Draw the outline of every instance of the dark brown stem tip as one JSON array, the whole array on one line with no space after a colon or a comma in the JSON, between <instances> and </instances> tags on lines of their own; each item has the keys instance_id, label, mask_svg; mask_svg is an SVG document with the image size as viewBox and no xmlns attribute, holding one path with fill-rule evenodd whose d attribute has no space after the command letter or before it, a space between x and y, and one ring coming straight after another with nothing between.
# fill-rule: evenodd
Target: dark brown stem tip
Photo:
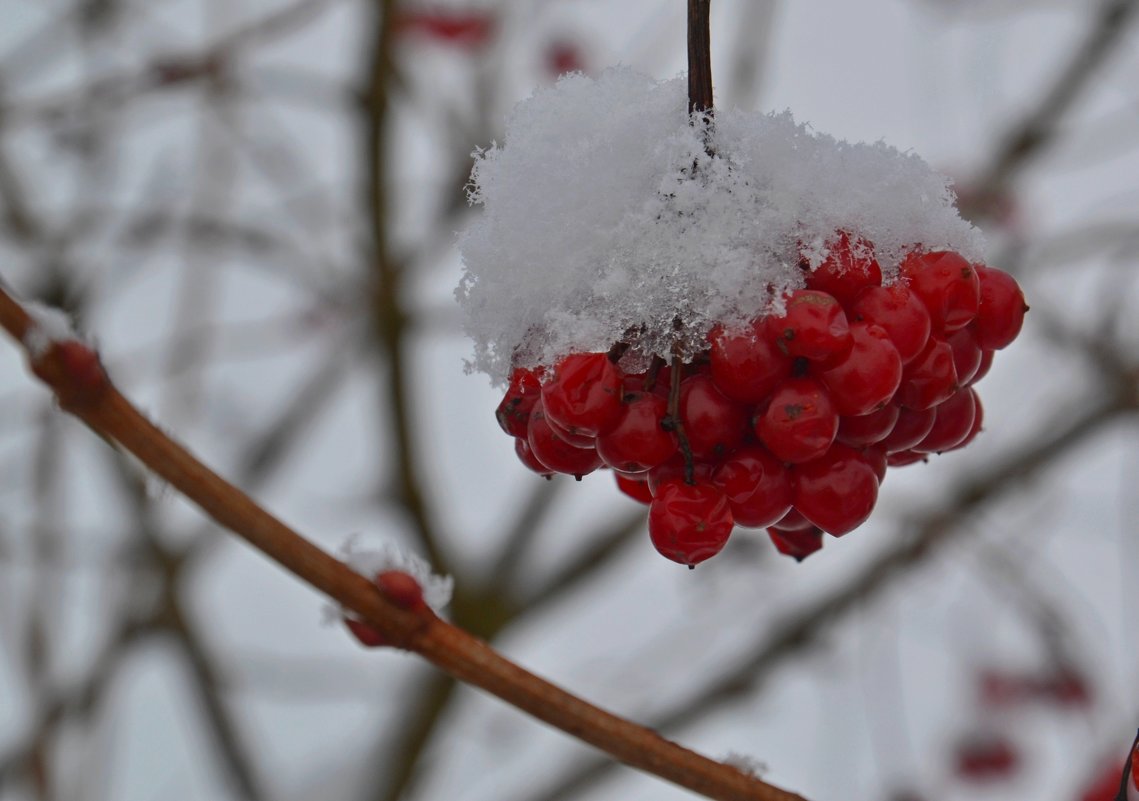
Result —
<instances>
[{"instance_id":1,"label":"dark brown stem tip","mask_svg":"<svg viewBox=\"0 0 1139 801\"><path fill-rule=\"evenodd\" d=\"M710 45L710 0L689 0L687 22L689 82L688 89L689 102L688 106L690 114L703 113L706 119L711 116L713 107L713 92Z\"/></svg>"}]
</instances>

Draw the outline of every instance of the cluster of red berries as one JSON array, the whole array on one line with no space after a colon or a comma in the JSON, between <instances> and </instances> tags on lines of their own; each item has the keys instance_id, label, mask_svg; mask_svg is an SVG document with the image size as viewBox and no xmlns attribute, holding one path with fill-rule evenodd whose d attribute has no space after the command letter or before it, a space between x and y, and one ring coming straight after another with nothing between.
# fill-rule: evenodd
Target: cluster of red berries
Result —
<instances>
[{"instance_id":1,"label":"cluster of red berries","mask_svg":"<svg viewBox=\"0 0 1139 801\"><path fill-rule=\"evenodd\" d=\"M990 369L994 351L1008 346L1019 333L1027 306L1015 280L1004 272L969 262L956 252L913 250L902 262L897 279L885 285L870 242L841 233L831 245L827 258L813 270L803 261L806 287L783 298L782 313L759 315L740 331L717 326L708 334L706 350L683 363L657 361L645 373L625 374L618 366L621 343L609 353L575 353L561 359L551 370L517 368L496 414L502 429L516 439L516 454L525 465L539 474L565 473L579 477L604 467L612 469L623 492L649 505L649 531L655 547L669 559L691 566L721 551L735 525L767 529L777 549L800 560L821 547L823 531L840 537L869 517L888 466L899 467L966 445L980 430L983 412L973 385Z\"/></svg>"}]
</instances>

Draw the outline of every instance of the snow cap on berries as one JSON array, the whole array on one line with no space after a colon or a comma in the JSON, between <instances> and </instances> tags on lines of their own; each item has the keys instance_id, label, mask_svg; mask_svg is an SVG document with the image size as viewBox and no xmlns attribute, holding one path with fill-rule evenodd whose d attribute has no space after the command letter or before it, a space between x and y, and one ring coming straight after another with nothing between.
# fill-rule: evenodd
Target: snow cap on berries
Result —
<instances>
[{"instance_id":1,"label":"snow cap on berries","mask_svg":"<svg viewBox=\"0 0 1139 801\"><path fill-rule=\"evenodd\" d=\"M849 144L812 131L785 113L768 115L718 108L710 138L689 122L685 78L659 82L626 68L613 68L594 79L571 74L518 105L507 120L504 143L476 153L469 197L484 210L460 240L465 273L456 293L466 315L466 330L475 342L472 366L502 384L513 366L548 365L570 352L605 352L617 341L633 339L634 355L669 357L675 343L692 353L700 349L712 324L741 325L759 311L772 309L782 290L803 286L800 258L817 268L838 230L872 241L887 283L894 277L904 252L918 244L928 249L952 249L973 262L982 256L981 235L958 215L949 183L918 157L882 144Z\"/></svg>"},{"instance_id":2,"label":"snow cap on berries","mask_svg":"<svg viewBox=\"0 0 1139 801\"><path fill-rule=\"evenodd\" d=\"M407 573L415 579L422 589L424 601L437 612L446 607L452 597L453 587L453 577L436 575L425 560L391 541L380 542L376 547L361 547L359 535L351 535L340 550L341 559L356 571L371 581L380 573L391 570Z\"/></svg>"}]
</instances>

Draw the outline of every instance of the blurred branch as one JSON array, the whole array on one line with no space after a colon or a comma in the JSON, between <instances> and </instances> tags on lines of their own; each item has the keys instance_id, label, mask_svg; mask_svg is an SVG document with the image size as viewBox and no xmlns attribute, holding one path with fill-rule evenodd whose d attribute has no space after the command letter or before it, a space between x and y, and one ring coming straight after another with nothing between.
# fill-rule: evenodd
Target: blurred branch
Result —
<instances>
[{"instance_id":1,"label":"blurred branch","mask_svg":"<svg viewBox=\"0 0 1139 801\"><path fill-rule=\"evenodd\" d=\"M1088 87L1097 71L1109 58L1128 32L1130 23L1139 7L1139 0L1103 0L1093 20L1092 29L1033 109L1007 133L979 177L968 186L968 201L960 204L962 215L969 219L983 216L1000 197L1017 172L1027 164L1051 143L1062 117Z\"/></svg>"},{"instance_id":2,"label":"blurred branch","mask_svg":"<svg viewBox=\"0 0 1139 801\"><path fill-rule=\"evenodd\" d=\"M0 756L0 792L21 774L33 768L32 763L37 757L41 744L50 741L61 723L66 719L85 718L97 709L109 686L118 666L130 651L130 646L151 629L150 621L131 620L122 622L103 648L83 682L73 687L57 691L40 707L30 735L15 749Z\"/></svg>"},{"instance_id":3,"label":"blurred branch","mask_svg":"<svg viewBox=\"0 0 1139 801\"><path fill-rule=\"evenodd\" d=\"M607 527L602 536L591 538L591 545L544 583L540 589L525 599L524 604L526 608L531 609L549 602L597 571L599 567L607 563L636 534L645 529L645 510L641 508L634 512L628 513Z\"/></svg>"},{"instance_id":4,"label":"blurred branch","mask_svg":"<svg viewBox=\"0 0 1139 801\"><path fill-rule=\"evenodd\" d=\"M387 136L390 108L389 85L394 69L393 53L394 29L389 23L394 14L396 0L381 0L374 13L370 59L368 67L363 120L364 129L362 162L366 176L364 206L367 211L371 238L369 256L374 281L372 303L376 339L384 362L386 399L389 404L389 430L394 442L395 481L400 504L407 513L430 562L442 573L455 573L439 544L423 489L413 435L416 429L411 416L412 400L406 359L408 316L404 305L403 265L394 258L388 238L389 209L386 197L389 159Z\"/></svg>"},{"instance_id":5,"label":"blurred branch","mask_svg":"<svg viewBox=\"0 0 1139 801\"><path fill-rule=\"evenodd\" d=\"M310 23L315 16L341 0L295 0L260 18L225 35L196 53L156 58L140 70L102 76L82 86L48 98L0 102L0 125L6 126L59 120L83 103L97 102L102 111L125 104L131 100L154 91L164 91L202 82L217 82L225 77L231 61L247 55L250 49L272 43Z\"/></svg>"},{"instance_id":6,"label":"blurred branch","mask_svg":"<svg viewBox=\"0 0 1139 801\"><path fill-rule=\"evenodd\" d=\"M437 617L428 607L402 604L380 592L376 585L289 528L242 492L206 467L152 423L118 391L102 371L93 350L73 339L41 341L48 334L10 294L0 287L0 325L27 351L34 373L54 391L61 408L75 415L110 443L129 451L217 521L299 578L358 615L393 646L412 651L459 680L481 688L534 717L604 751L620 761L719 801L798 801L800 797L767 784L730 765L719 763L676 745L653 732L600 709L520 668L479 640Z\"/></svg>"}]
</instances>

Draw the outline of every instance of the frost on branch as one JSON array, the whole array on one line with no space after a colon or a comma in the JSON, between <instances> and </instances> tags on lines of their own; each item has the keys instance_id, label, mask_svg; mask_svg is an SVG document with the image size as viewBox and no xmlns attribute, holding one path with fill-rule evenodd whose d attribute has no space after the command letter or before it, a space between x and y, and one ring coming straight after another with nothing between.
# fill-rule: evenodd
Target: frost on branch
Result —
<instances>
[{"instance_id":1,"label":"frost on branch","mask_svg":"<svg viewBox=\"0 0 1139 801\"><path fill-rule=\"evenodd\" d=\"M343 561L370 581L384 571L398 571L408 574L418 582L423 594L423 600L437 612L446 607L451 600L454 580L449 576L441 576L434 573L428 563L418 556L389 541L381 542L377 547L364 547L360 545L360 538L354 535L347 540L340 550L340 555Z\"/></svg>"},{"instance_id":2,"label":"frost on branch","mask_svg":"<svg viewBox=\"0 0 1139 801\"><path fill-rule=\"evenodd\" d=\"M713 323L740 324L771 305L782 289L802 286L801 255L817 266L836 231L846 230L871 240L888 281L907 248L952 249L973 261L982 258L980 234L958 216L948 181L917 157L882 144L850 144L814 132L785 113L768 115L718 109L707 152L703 129L689 124L685 79L657 82L621 67L594 79L572 74L520 104L507 120L504 143L477 154L469 195L484 211L460 240L465 273L457 292L475 348L471 366L504 383L512 367L549 364L566 353L607 351L616 341L633 339L635 356L669 356L675 342L694 353Z\"/></svg>"},{"instance_id":3,"label":"frost on branch","mask_svg":"<svg viewBox=\"0 0 1139 801\"><path fill-rule=\"evenodd\" d=\"M83 341L83 339L75 330L68 315L61 310L33 301L22 301L21 305L33 322L24 335L23 343L32 359L37 359L45 355L54 343L69 341Z\"/></svg>"}]
</instances>

